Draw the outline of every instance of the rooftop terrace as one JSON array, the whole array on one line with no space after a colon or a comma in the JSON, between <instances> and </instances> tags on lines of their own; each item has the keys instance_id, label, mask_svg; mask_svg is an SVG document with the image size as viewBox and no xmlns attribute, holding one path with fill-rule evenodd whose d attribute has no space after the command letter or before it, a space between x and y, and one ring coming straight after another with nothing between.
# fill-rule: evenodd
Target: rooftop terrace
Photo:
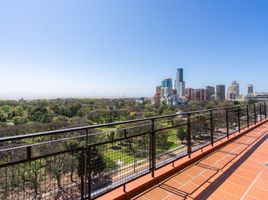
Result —
<instances>
[{"instance_id":1,"label":"rooftop terrace","mask_svg":"<svg viewBox=\"0 0 268 200\"><path fill-rule=\"evenodd\" d=\"M213 200L230 199L268 199L268 133L268 122L234 140L201 159L197 161L193 164L177 172L145 191L140 190L143 193L132 198L137 200L160 199L209 199Z\"/></svg>"},{"instance_id":2,"label":"rooftop terrace","mask_svg":"<svg viewBox=\"0 0 268 200\"><path fill-rule=\"evenodd\" d=\"M0 138L0 199L121 199L223 199L268 199L268 167L264 164L268 161L267 142L268 135L267 108L266 104L255 104L237 107L213 109L120 122L61 130L39 133Z\"/></svg>"}]
</instances>

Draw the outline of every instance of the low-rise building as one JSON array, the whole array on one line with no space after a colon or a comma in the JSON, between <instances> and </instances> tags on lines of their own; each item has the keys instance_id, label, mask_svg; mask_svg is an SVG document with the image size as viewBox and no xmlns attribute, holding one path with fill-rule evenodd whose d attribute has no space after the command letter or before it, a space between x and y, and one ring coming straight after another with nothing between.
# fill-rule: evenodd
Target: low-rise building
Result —
<instances>
[{"instance_id":1,"label":"low-rise building","mask_svg":"<svg viewBox=\"0 0 268 200\"><path fill-rule=\"evenodd\" d=\"M268 102L268 92L255 92L257 93L252 93L248 95L246 99L248 100L246 101L250 101L263 102Z\"/></svg>"}]
</instances>

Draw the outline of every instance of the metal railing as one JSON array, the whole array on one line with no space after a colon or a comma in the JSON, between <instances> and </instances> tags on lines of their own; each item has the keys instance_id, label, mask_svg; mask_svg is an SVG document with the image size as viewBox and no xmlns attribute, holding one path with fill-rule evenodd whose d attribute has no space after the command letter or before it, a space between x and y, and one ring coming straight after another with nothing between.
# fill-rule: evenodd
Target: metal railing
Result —
<instances>
[{"instance_id":1,"label":"metal railing","mask_svg":"<svg viewBox=\"0 0 268 200\"><path fill-rule=\"evenodd\" d=\"M125 185L129 182L149 173L153 176L156 170L185 156L190 156L194 152L208 145L213 145L217 141L243 129L251 126L267 118L267 108L265 103L197 111L119 122L75 128L16 136L0 138L0 199L92 199L117 188Z\"/></svg>"}]
</instances>

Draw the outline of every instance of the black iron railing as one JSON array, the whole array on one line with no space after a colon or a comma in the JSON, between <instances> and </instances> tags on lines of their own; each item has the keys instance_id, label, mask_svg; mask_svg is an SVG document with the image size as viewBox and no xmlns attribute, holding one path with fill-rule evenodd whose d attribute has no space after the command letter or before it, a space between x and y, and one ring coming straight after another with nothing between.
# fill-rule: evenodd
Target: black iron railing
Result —
<instances>
[{"instance_id":1,"label":"black iron railing","mask_svg":"<svg viewBox=\"0 0 268 200\"><path fill-rule=\"evenodd\" d=\"M46 132L0 138L0 199L91 199L99 196L149 173L153 176L156 170L185 156L190 156L194 152L208 145L213 145L217 141L243 129L251 126L267 118L267 108L265 103L224 108L205 110L127 121Z\"/></svg>"}]
</instances>

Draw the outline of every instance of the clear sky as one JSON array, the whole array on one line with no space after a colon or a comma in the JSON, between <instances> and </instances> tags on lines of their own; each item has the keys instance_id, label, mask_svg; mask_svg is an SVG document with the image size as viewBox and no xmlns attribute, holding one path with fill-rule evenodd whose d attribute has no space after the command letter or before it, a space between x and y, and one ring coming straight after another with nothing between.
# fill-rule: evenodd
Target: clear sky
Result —
<instances>
[{"instance_id":1,"label":"clear sky","mask_svg":"<svg viewBox=\"0 0 268 200\"><path fill-rule=\"evenodd\" d=\"M161 80L167 77L175 78L176 67L184 67L186 87L200 88L209 85L224 84L229 85L233 80L237 80L240 84L242 92L246 93L246 88L249 83L254 84L255 91L268 91L268 0L138 0L31 0L0 0L0 98L6 98L77 97L110 96L152 96L156 85L160 84Z\"/></svg>"}]
</instances>

